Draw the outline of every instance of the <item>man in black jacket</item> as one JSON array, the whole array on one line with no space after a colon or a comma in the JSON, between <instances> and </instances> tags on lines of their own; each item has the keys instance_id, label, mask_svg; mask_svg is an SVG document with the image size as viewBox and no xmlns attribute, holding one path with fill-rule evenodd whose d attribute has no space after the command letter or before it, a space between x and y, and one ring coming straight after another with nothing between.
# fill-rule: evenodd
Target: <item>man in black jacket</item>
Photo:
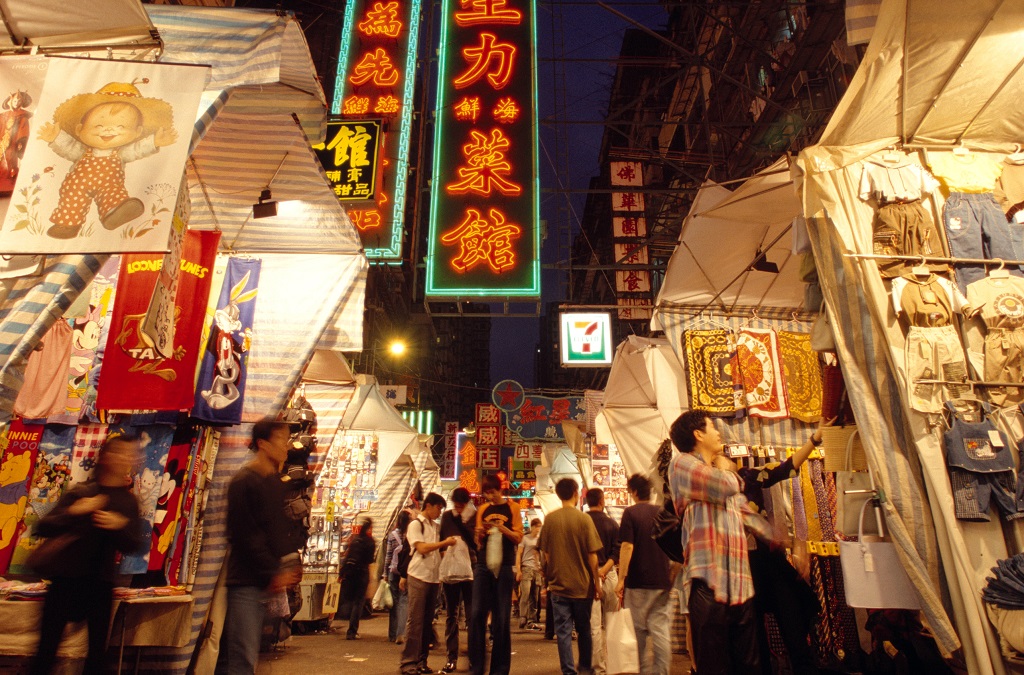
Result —
<instances>
[{"instance_id":1,"label":"man in black jacket","mask_svg":"<svg viewBox=\"0 0 1024 675\"><path fill-rule=\"evenodd\" d=\"M464 603L464 613L467 617L472 605L472 595L473 579L442 584L445 596L447 614L445 635L447 654L446 664L441 672L447 673L454 672L457 665L459 649L459 604ZM474 515L471 507L467 506L470 502L470 494L466 488L458 487L449 495L454 507L442 513L439 537L443 540L453 536L463 539L469 548L471 561L475 561L476 549L472 527L466 524L465 519Z\"/></svg>"},{"instance_id":2,"label":"man in black jacket","mask_svg":"<svg viewBox=\"0 0 1024 675\"><path fill-rule=\"evenodd\" d=\"M227 530L231 551L228 561L228 606L225 627L226 648L222 650L229 675L254 673L257 665L264 612L264 602L267 592L275 592L299 581L301 577L301 565L297 552L289 550L283 508L283 489L279 475L289 449L290 429L288 424L264 417L253 426L251 448L254 458L236 473L229 484Z\"/></svg>"}]
</instances>

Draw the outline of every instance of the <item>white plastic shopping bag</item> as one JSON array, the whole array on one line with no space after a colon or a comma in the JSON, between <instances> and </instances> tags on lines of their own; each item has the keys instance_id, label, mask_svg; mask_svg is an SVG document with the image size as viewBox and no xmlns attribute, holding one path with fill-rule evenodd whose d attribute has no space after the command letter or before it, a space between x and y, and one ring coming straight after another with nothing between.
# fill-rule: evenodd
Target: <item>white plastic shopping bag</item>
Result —
<instances>
[{"instance_id":1,"label":"white plastic shopping bag","mask_svg":"<svg viewBox=\"0 0 1024 675\"><path fill-rule=\"evenodd\" d=\"M607 623L607 661L606 670L608 675L636 674L640 672L638 649L634 626L630 610L624 608L606 615Z\"/></svg>"}]
</instances>

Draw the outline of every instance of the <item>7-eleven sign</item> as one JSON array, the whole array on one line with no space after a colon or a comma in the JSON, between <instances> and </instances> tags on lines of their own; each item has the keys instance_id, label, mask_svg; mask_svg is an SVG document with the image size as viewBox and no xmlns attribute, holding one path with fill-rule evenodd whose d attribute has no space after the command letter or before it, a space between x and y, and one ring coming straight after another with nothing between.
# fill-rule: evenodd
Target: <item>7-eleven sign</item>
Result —
<instances>
[{"instance_id":1,"label":"7-eleven sign","mask_svg":"<svg viewBox=\"0 0 1024 675\"><path fill-rule=\"evenodd\" d=\"M563 313L560 317L561 364L565 367L602 367L610 365L612 360L611 327L611 318L609 313Z\"/></svg>"}]
</instances>

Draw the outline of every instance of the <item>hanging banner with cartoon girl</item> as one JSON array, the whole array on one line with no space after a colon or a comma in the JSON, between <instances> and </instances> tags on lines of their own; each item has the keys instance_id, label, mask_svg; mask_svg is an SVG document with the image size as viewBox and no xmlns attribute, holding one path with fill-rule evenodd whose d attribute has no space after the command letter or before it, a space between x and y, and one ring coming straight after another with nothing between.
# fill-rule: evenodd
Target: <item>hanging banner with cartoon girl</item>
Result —
<instances>
[{"instance_id":1,"label":"hanging banner with cartoon girl","mask_svg":"<svg viewBox=\"0 0 1024 675\"><path fill-rule=\"evenodd\" d=\"M194 377L200 351L200 339L220 233L212 231L188 231L185 235L180 258L173 264L179 277L175 299L175 325L169 353L164 353L145 331L143 327L155 288L162 287L161 277L165 275L166 257L155 254L127 254L122 256L117 292L118 299L111 319L96 407L103 410L187 410L192 406Z\"/></svg>"},{"instance_id":2,"label":"hanging banner with cartoon girl","mask_svg":"<svg viewBox=\"0 0 1024 675\"><path fill-rule=\"evenodd\" d=\"M224 281L199 374L192 416L203 421L219 424L237 424L241 422L243 397L246 377L246 367L253 337L252 329L261 265L259 260L231 258L228 263Z\"/></svg>"},{"instance_id":3,"label":"hanging banner with cartoon girl","mask_svg":"<svg viewBox=\"0 0 1024 675\"><path fill-rule=\"evenodd\" d=\"M30 574L31 571L27 564L28 557L39 542L39 538L32 535L35 524L52 509L70 484L73 447L76 427L67 425L45 425L39 445L38 457L33 473L29 489L29 498L23 522L23 528L10 561L9 572L13 574Z\"/></svg>"},{"instance_id":4,"label":"hanging banner with cartoon girl","mask_svg":"<svg viewBox=\"0 0 1024 675\"><path fill-rule=\"evenodd\" d=\"M43 425L24 425L19 418L10 422L5 433L0 434L0 524L0 575L7 574L12 555L19 537L24 530L24 519L28 506L31 480L43 432Z\"/></svg>"},{"instance_id":5,"label":"hanging banner with cartoon girl","mask_svg":"<svg viewBox=\"0 0 1024 675\"><path fill-rule=\"evenodd\" d=\"M32 127L2 230L0 253L84 253L164 251L167 246L171 220L198 106L209 72L209 67L90 59L51 58L39 103L33 114Z\"/></svg>"},{"instance_id":6,"label":"hanging banner with cartoon girl","mask_svg":"<svg viewBox=\"0 0 1024 675\"><path fill-rule=\"evenodd\" d=\"M0 222L5 218L31 132L39 123L34 115L44 84L49 59L42 56L5 56L0 62ZM22 256L2 255L0 259L0 279L38 274L43 264L43 256Z\"/></svg>"}]
</instances>

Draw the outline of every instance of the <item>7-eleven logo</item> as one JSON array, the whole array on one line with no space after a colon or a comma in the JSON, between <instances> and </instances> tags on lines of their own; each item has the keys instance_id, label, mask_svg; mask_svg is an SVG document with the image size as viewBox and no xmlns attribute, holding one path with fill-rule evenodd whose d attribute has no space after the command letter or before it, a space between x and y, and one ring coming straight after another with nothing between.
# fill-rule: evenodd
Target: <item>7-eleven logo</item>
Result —
<instances>
[{"instance_id":1,"label":"7-eleven logo","mask_svg":"<svg viewBox=\"0 0 1024 675\"><path fill-rule=\"evenodd\" d=\"M570 342L572 351L582 354L591 354L602 350L602 336L599 330L600 326L599 322L573 322L570 334Z\"/></svg>"}]
</instances>

